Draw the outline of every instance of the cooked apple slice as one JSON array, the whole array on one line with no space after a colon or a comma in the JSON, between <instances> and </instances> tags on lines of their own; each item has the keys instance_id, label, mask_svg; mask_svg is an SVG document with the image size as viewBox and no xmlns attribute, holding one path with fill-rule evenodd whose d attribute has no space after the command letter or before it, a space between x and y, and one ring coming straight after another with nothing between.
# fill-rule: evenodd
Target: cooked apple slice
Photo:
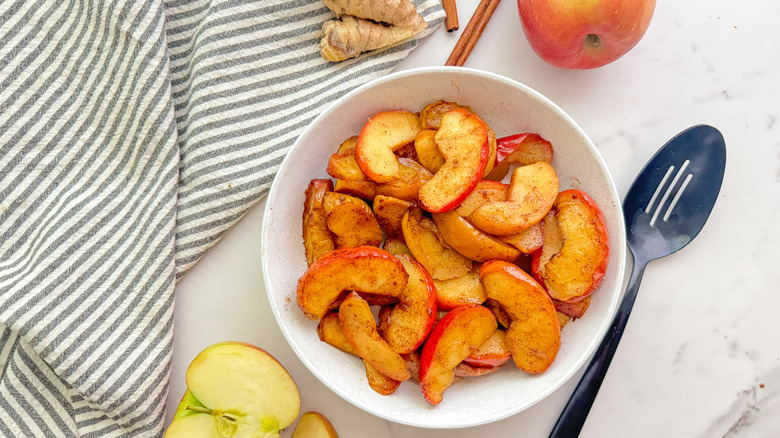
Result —
<instances>
[{"instance_id":1,"label":"cooked apple slice","mask_svg":"<svg viewBox=\"0 0 780 438\"><path fill-rule=\"evenodd\" d=\"M498 327L489 338L466 358L462 361L466 364L477 367L499 367L506 363L511 358L511 353L506 345L506 331Z\"/></svg>"},{"instance_id":2,"label":"cooked apple slice","mask_svg":"<svg viewBox=\"0 0 780 438\"><path fill-rule=\"evenodd\" d=\"M416 202L418 198L418 194L420 189L432 176L428 170L415 161L408 158L399 158L399 172L398 177L388 182L376 185L376 189L377 195L381 195L390 196L404 200Z\"/></svg>"},{"instance_id":3,"label":"cooked apple slice","mask_svg":"<svg viewBox=\"0 0 780 438\"><path fill-rule=\"evenodd\" d=\"M317 412L312 411L302 415L293 433L292 438L339 438L331 422L323 415Z\"/></svg>"},{"instance_id":4,"label":"cooked apple slice","mask_svg":"<svg viewBox=\"0 0 780 438\"><path fill-rule=\"evenodd\" d=\"M429 104L420 111L420 121L422 129L437 130L440 128L441 124L442 116L446 113L454 109L463 108L471 112L470 108L464 106L454 102L439 100L440 101L433 102Z\"/></svg>"},{"instance_id":5,"label":"cooked apple slice","mask_svg":"<svg viewBox=\"0 0 780 438\"><path fill-rule=\"evenodd\" d=\"M390 237L398 236L402 235L401 225L401 221L405 212L410 208L416 204L412 201L408 201L393 197L382 195L377 195L373 202L372 209L379 225L386 233Z\"/></svg>"},{"instance_id":6,"label":"cooked apple slice","mask_svg":"<svg viewBox=\"0 0 780 438\"><path fill-rule=\"evenodd\" d=\"M272 355L253 345L235 342L224 342L208 347L195 357L186 372L185 378L188 389L180 404L174 419L164 435L169 438L216 437L278 436L278 432L291 424L299 416L300 398L297 386L287 371Z\"/></svg>"},{"instance_id":7,"label":"cooked apple slice","mask_svg":"<svg viewBox=\"0 0 780 438\"><path fill-rule=\"evenodd\" d=\"M408 111L398 110L391 110L378 113L369 119L362 129L357 140L355 151L355 157L362 171L372 180L379 183L391 181L399 176L399 169L398 158L393 152L406 144L413 142L417 133L420 129L419 119L415 114Z\"/></svg>"},{"instance_id":8,"label":"cooked apple slice","mask_svg":"<svg viewBox=\"0 0 780 438\"><path fill-rule=\"evenodd\" d=\"M496 160L497 152L497 142L495 132L485 123L487 128L489 149L488 158L485 169L483 172L482 178L486 178L490 174L494 168Z\"/></svg>"},{"instance_id":9,"label":"cooked apple slice","mask_svg":"<svg viewBox=\"0 0 780 438\"><path fill-rule=\"evenodd\" d=\"M541 221L551 208L558 194L559 182L556 172L549 163L539 162L531 165L519 167L514 171L510 184L506 202L493 202L483 205L472 212L469 216L470 223L486 233L497 235L509 235L518 233Z\"/></svg>"},{"instance_id":10,"label":"cooked apple slice","mask_svg":"<svg viewBox=\"0 0 780 438\"><path fill-rule=\"evenodd\" d=\"M420 207L413 207L406 212L402 220L402 230L404 238L411 252L416 260L423 265L432 278L439 280L445 280L460 277L471 271L472 261L459 253L445 243L433 221L423 216Z\"/></svg>"},{"instance_id":11,"label":"cooked apple slice","mask_svg":"<svg viewBox=\"0 0 780 438\"><path fill-rule=\"evenodd\" d=\"M497 140L497 150L496 162L506 162L512 164L528 165L538 162L542 162L551 163L553 155L553 149L551 143L535 133L522 133L501 138Z\"/></svg>"},{"instance_id":12,"label":"cooked apple slice","mask_svg":"<svg viewBox=\"0 0 780 438\"><path fill-rule=\"evenodd\" d=\"M540 222L518 233L499 237L501 241L511 245L525 254L532 254L540 248L541 248L544 242L544 235L541 222Z\"/></svg>"},{"instance_id":13,"label":"cooked apple slice","mask_svg":"<svg viewBox=\"0 0 780 438\"><path fill-rule=\"evenodd\" d=\"M356 136L353 136L343 142L340 146L337 152L332 155L329 159L326 167L326 171L331 177L339 179L356 180L368 180L368 178L363 172L359 166L355 157L355 152Z\"/></svg>"},{"instance_id":14,"label":"cooked apple slice","mask_svg":"<svg viewBox=\"0 0 780 438\"><path fill-rule=\"evenodd\" d=\"M500 326L504 328L510 328L512 320L508 313L503 309L497 301L487 298L484 303L484 306L491 310Z\"/></svg>"},{"instance_id":15,"label":"cooked apple slice","mask_svg":"<svg viewBox=\"0 0 780 438\"><path fill-rule=\"evenodd\" d=\"M467 217L475 210L479 207L490 202L499 202L506 201L509 189L509 185L496 181L480 180L474 189L461 203L456 210L462 217Z\"/></svg>"},{"instance_id":16,"label":"cooked apple slice","mask_svg":"<svg viewBox=\"0 0 780 438\"><path fill-rule=\"evenodd\" d=\"M583 299L575 302L568 302L553 300L554 305L556 310L569 316L576 319L582 317L585 313L589 307L591 299L592 297L588 296Z\"/></svg>"},{"instance_id":17,"label":"cooked apple slice","mask_svg":"<svg viewBox=\"0 0 780 438\"><path fill-rule=\"evenodd\" d=\"M329 192L324 195L323 205L326 215L328 229L334 236L334 240L337 248L363 246L379 246L383 239L383 233L370 207L362 199L341 193Z\"/></svg>"},{"instance_id":18,"label":"cooked apple slice","mask_svg":"<svg viewBox=\"0 0 780 438\"><path fill-rule=\"evenodd\" d=\"M357 355L357 353L352 345L344 335L338 313L330 313L324 317L319 323L317 327L318 336L320 340L347 353Z\"/></svg>"},{"instance_id":19,"label":"cooked apple slice","mask_svg":"<svg viewBox=\"0 0 780 438\"><path fill-rule=\"evenodd\" d=\"M313 179L309 184L305 192L305 198L303 216L303 237L306 257L308 265L311 266L317 258L335 249L335 243L327 225L326 213L323 204L325 194L333 189L332 182L328 179Z\"/></svg>"},{"instance_id":20,"label":"cooked apple slice","mask_svg":"<svg viewBox=\"0 0 780 438\"><path fill-rule=\"evenodd\" d=\"M380 372L372 365L368 361L363 360L366 372L366 375L369 386L376 392L382 395L389 395L395 392L402 382L386 376Z\"/></svg>"},{"instance_id":21,"label":"cooked apple slice","mask_svg":"<svg viewBox=\"0 0 780 438\"><path fill-rule=\"evenodd\" d=\"M433 214L432 218L445 242L459 253L473 260L480 262L491 260L503 260L512 261L521 255L520 250L489 235L477 229L454 209L444 213Z\"/></svg>"},{"instance_id":22,"label":"cooked apple slice","mask_svg":"<svg viewBox=\"0 0 780 438\"><path fill-rule=\"evenodd\" d=\"M483 177L484 180L497 181L502 181L506 176L509 172L510 168L512 167L510 163L506 161L501 161L496 163L490 173Z\"/></svg>"},{"instance_id":23,"label":"cooked apple slice","mask_svg":"<svg viewBox=\"0 0 780 438\"><path fill-rule=\"evenodd\" d=\"M339 308L339 316L344 334L360 357L372 365L379 373L394 380L403 381L409 379L410 375L404 359L388 345L386 341L378 334L375 320L368 303L353 291L344 300Z\"/></svg>"},{"instance_id":24,"label":"cooked apple slice","mask_svg":"<svg viewBox=\"0 0 780 438\"><path fill-rule=\"evenodd\" d=\"M297 286L297 302L304 314L310 319L319 320L330 310L332 306L342 295L342 291L359 291L396 297L406 285L407 275L403 266L394 256L379 248L367 246L336 249L320 258L300 277Z\"/></svg>"},{"instance_id":25,"label":"cooked apple slice","mask_svg":"<svg viewBox=\"0 0 780 438\"><path fill-rule=\"evenodd\" d=\"M336 179L334 185L333 191L357 197L368 201L372 201L376 195L377 185L375 182L367 180L356 180Z\"/></svg>"},{"instance_id":26,"label":"cooked apple slice","mask_svg":"<svg viewBox=\"0 0 780 438\"><path fill-rule=\"evenodd\" d=\"M446 163L436 172L431 179L420 188L419 195L419 203L422 208L433 213L441 213L455 208L473 189L480 180L485 170L490 152L490 144L487 125L475 115L464 109L455 109L442 116L441 126L437 132L435 138L436 143Z\"/></svg>"},{"instance_id":27,"label":"cooked apple slice","mask_svg":"<svg viewBox=\"0 0 780 438\"><path fill-rule=\"evenodd\" d=\"M480 277L487 296L499 303L512 319L506 335L506 344L517 367L529 373L538 374L547 370L554 360L560 347L560 327L557 314L551 299L542 287L529 275L511 263L500 261L490 261L481 266Z\"/></svg>"},{"instance_id":28,"label":"cooked apple slice","mask_svg":"<svg viewBox=\"0 0 780 438\"><path fill-rule=\"evenodd\" d=\"M445 162L444 158L439 151L438 147L435 142L435 136L437 131L433 129L422 129L416 136L414 144L420 164L432 173L436 173Z\"/></svg>"},{"instance_id":29,"label":"cooked apple slice","mask_svg":"<svg viewBox=\"0 0 780 438\"><path fill-rule=\"evenodd\" d=\"M492 373L499 370L502 366L478 366L466 363L467 362L462 362L456 366L453 373L456 378L476 377L481 376Z\"/></svg>"},{"instance_id":30,"label":"cooked apple slice","mask_svg":"<svg viewBox=\"0 0 780 438\"><path fill-rule=\"evenodd\" d=\"M534 263L534 270L552 298L561 301L578 301L588 296L598 287L607 268L609 249L607 230L602 213L594 201L582 191L572 189L561 192L555 200L554 211L561 237L561 248L549 255L551 251L543 246L541 253Z\"/></svg>"},{"instance_id":31,"label":"cooked apple slice","mask_svg":"<svg viewBox=\"0 0 780 438\"><path fill-rule=\"evenodd\" d=\"M401 354L410 353L422 344L430 332L436 320L437 306L437 293L432 279L424 268L410 256L404 254L396 255L408 274L408 282L403 291L398 295L399 303L391 308L385 306L386 311L380 312L379 319L378 332L393 350Z\"/></svg>"},{"instance_id":32,"label":"cooked apple slice","mask_svg":"<svg viewBox=\"0 0 780 438\"><path fill-rule=\"evenodd\" d=\"M570 322L572 318L568 315L560 311L556 311L557 314L560 327L561 327L562 330L564 326Z\"/></svg>"},{"instance_id":33,"label":"cooked apple slice","mask_svg":"<svg viewBox=\"0 0 780 438\"><path fill-rule=\"evenodd\" d=\"M488 339L497 327L497 323L492 313L487 308L480 306L463 306L452 310L436 323L424 345L420 359L420 383L423 395L428 402L435 405L442 401L444 392L450 387L454 379L454 368Z\"/></svg>"},{"instance_id":34,"label":"cooked apple slice","mask_svg":"<svg viewBox=\"0 0 780 438\"><path fill-rule=\"evenodd\" d=\"M444 310L449 310L466 305L478 305L483 303L486 299L484 291L477 272L469 272L463 276L447 280L434 280L437 297L437 308Z\"/></svg>"},{"instance_id":35,"label":"cooked apple slice","mask_svg":"<svg viewBox=\"0 0 780 438\"><path fill-rule=\"evenodd\" d=\"M412 254L408 247L401 238L395 237L390 237L385 240L384 246L384 250L394 255L403 254L407 254L411 256Z\"/></svg>"}]
</instances>

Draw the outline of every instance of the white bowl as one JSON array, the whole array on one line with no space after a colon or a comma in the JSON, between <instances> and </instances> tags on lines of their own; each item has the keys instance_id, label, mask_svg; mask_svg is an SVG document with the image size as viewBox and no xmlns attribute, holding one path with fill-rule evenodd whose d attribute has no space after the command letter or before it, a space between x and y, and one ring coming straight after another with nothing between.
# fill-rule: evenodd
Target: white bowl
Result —
<instances>
[{"instance_id":1,"label":"white bowl","mask_svg":"<svg viewBox=\"0 0 780 438\"><path fill-rule=\"evenodd\" d=\"M299 137L283 162L268 194L262 232L262 265L267 293L275 316L290 345L308 369L328 387L355 406L385 419L408 425L430 428L458 428L484 424L510 416L532 406L558 388L589 360L609 326L621 297L625 262L625 231L620 201L612 179L595 147L578 125L556 105L537 92L513 80L483 71L457 67L437 67L401 71L373 81L345 95L318 116ZM391 396L380 396L367 385L363 364L360 360L320 341L316 331L317 322L306 319L296 304L296 283L306 269L301 223L305 189L312 178L329 178L324 169L329 157L343 140L358 133L370 115L386 109L407 109L415 112L439 98L468 105L489 124L499 137L522 132L536 132L552 143L554 150L553 166L559 174L561 189L578 188L589 194L602 209L610 237L610 260L601 287L594 295L586 315L563 328L561 347L556 360L548 370L540 375L530 375L515 368L512 362L494 374L459 381L445 392L443 402L435 407L427 403L415 381L404 382Z\"/></svg>"}]
</instances>

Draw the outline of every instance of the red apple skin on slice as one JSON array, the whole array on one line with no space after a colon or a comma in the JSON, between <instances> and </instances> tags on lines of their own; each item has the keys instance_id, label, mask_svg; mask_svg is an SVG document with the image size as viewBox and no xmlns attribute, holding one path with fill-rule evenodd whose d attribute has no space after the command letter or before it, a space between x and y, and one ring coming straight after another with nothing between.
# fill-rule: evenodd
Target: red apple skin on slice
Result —
<instances>
[{"instance_id":1,"label":"red apple skin on slice","mask_svg":"<svg viewBox=\"0 0 780 438\"><path fill-rule=\"evenodd\" d=\"M498 302L509 315L512 320L506 336L506 344L517 367L531 374L539 374L548 369L555 359L561 344L559 320L552 300L543 288L529 275L513 264L501 261L490 261L481 266L480 277L488 297Z\"/></svg>"},{"instance_id":2,"label":"red apple skin on slice","mask_svg":"<svg viewBox=\"0 0 780 438\"><path fill-rule=\"evenodd\" d=\"M453 110L443 115L441 125L435 136L435 140L443 157L445 162L432 178L421 187L419 193L419 205L427 211L434 213L441 213L456 208L465 197L471 192L480 180L485 170L490 153L490 144L487 125L475 115L462 108Z\"/></svg>"},{"instance_id":3,"label":"red apple skin on slice","mask_svg":"<svg viewBox=\"0 0 780 438\"><path fill-rule=\"evenodd\" d=\"M463 306L452 310L437 322L425 343L420 358L420 384L423 395L428 402L434 405L441 403L445 391L452 385L454 378L454 369L478 347L488 339L497 327L497 323L491 311L482 306Z\"/></svg>"},{"instance_id":4,"label":"red apple skin on slice","mask_svg":"<svg viewBox=\"0 0 780 438\"><path fill-rule=\"evenodd\" d=\"M496 163L505 161L511 164L527 165L542 161L548 163L552 163L553 153L553 148L550 142L546 140L536 133L523 133L500 138L497 141L497 146Z\"/></svg>"},{"instance_id":5,"label":"red apple skin on slice","mask_svg":"<svg viewBox=\"0 0 780 438\"><path fill-rule=\"evenodd\" d=\"M399 171L398 157L395 155L394 151L405 145L413 142L420 129L420 123L418 117L412 112L401 110L391 110L378 113L369 119L362 129L358 137L355 150L355 158L362 171L372 180L379 183L388 182L398 177Z\"/></svg>"},{"instance_id":6,"label":"red apple skin on slice","mask_svg":"<svg viewBox=\"0 0 780 438\"><path fill-rule=\"evenodd\" d=\"M395 297L406 287L407 275L403 265L392 255L376 247L361 246L335 250L319 258L300 278L297 285L297 302L306 317L315 320L320 320L331 309L333 304L342 296L344 291L359 291Z\"/></svg>"},{"instance_id":7,"label":"red apple skin on slice","mask_svg":"<svg viewBox=\"0 0 780 438\"><path fill-rule=\"evenodd\" d=\"M506 345L506 331L498 327L491 336L462 362L475 367L499 367L505 364L510 359L511 354Z\"/></svg>"},{"instance_id":8,"label":"red apple skin on slice","mask_svg":"<svg viewBox=\"0 0 780 438\"><path fill-rule=\"evenodd\" d=\"M406 361L385 342L378 333L374 317L367 302L356 293L352 291L344 300L339 308L339 316L344 334L360 357L369 363L381 374L391 379L401 381L408 380L411 376L407 368Z\"/></svg>"},{"instance_id":9,"label":"red apple skin on slice","mask_svg":"<svg viewBox=\"0 0 780 438\"><path fill-rule=\"evenodd\" d=\"M437 295L433 280L424 268L410 256L403 254L395 255L405 268L409 276L406 287L398 296L399 303L388 310L380 313L378 330L380 334L394 350L400 354L410 353L422 344L430 332L436 321L437 309Z\"/></svg>"},{"instance_id":10,"label":"red apple skin on slice","mask_svg":"<svg viewBox=\"0 0 780 438\"><path fill-rule=\"evenodd\" d=\"M542 257L548 252L544 245L535 255L533 270L552 298L563 302L575 302L583 299L593 293L599 286L606 270L609 256L609 241L604 218L597 204L585 193L579 190L572 189L560 192L554 204L553 209L561 236L560 249L546 259ZM545 245L549 241L545 238Z\"/></svg>"}]
</instances>

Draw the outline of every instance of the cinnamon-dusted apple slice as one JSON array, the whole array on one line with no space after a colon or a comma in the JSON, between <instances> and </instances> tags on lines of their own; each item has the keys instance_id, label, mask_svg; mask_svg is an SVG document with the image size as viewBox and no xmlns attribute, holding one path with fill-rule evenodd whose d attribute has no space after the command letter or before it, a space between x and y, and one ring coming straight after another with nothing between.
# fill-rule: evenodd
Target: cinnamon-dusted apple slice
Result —
<instances>
[{"instance_id":1,"label":"cinnamon-dusted apple slice","mask_svg":"<svg viewBox=\"0 0 780 438\"><path fill-rule=\"evenodd\" d=\"M418 198L418 194L420 189L432 176L430 172L417 162L408 158L399 158L399 172L397 178L385 183L375 185L376 189L377 195L381 195L390 196L404 200L416 202Z\"/></svg>"},{"instance_id":2,"label":"cinnamon-dusted apple slice","mask_svg":"<svg viewBox=\"0 0 780 438\"><path fill-rule=\"evenodd\" d=\"M491 260L503 260L512 261L521 255L520 250L489 235L479 230L454 210L443 213L433 214L432 218L446 243L461 254L473 260L480 262Z\"/></svg>"},{"instance_id":3,"label":"cinnamon-dusted apple slice","mask_svg":"<svg viewBox=\"0 0 780 438\"><path fill-rule=\"evenodd\" d=\"M368 303L353 291L343 301L338 312L344 334L359 356L370 364L381 374L394 380L403 381L410 378L410 374L407 368L405 360L384 341L378 333L375 320Z\"/></svg>"},{"instance_id":4,"label":"cinnamon-dusted apple slice","mask_svg":"<svg viewBox=\"0 0 780 438\"><path fill-rule=\"evenodd\" d=\"M326 215L328 229L334 236L334 240L337 248L363 246L379 246L383 239L383 233L370 207L362 199L341 193L329 192L323 196L323 205Z\"/></svg>"},{"instance_id":5,"label":"cinnamon-dusted apple slice","mask_svg":"<svg viewBox=\"0 0 780 438\"><path fill-rule=\"evenodd\" d=\"M323 205L325 194L333 189L333 185L330 179L312 179L305 192L305 198L303 216L303 239L308 266L311 266L317 258L335 249L335 243L327 225L326 212Z\"/></svg>"},{"instance_id":6,"label":"cinnamon-dusted apple slice","mask_svg":"<svg viewBox=\"0 0 780 438\"><path fill-rule=\"evenodd\" d=\"M462 362L456 366L453 373L456 378L477 377L489 374L499 370L502 366L480 366L469 364L465 362Z\"/></svg>"},{"instance_id":7,"label":"cinnamon-dusted apple slice","mask_svg":"<svg viewBox=\"0 0 780 438\"><path fill-rule=\"evenodd\" d=\"M424 345L420 359L420 383L423 395L428 402L435 405L442 401L444 392L450 387L454 379L454 369L479 346L483 344L497 328L497 323L492 313L487 308L480 306L463 306L452 310L436 323Z\"/></svg>"},{"instance_id":8,"label":"cinnamon-dusted apple slice","mask_svg":"<svg viewBox=\"0 0 780 438\"><path fill-rule=\"evenodd\" d=\"M331 177L339 179L356 180L369 180L360 168L355 157L355 147L357 136L353 136L344 141L339 147L337 152L331 155L327 163L326 171Z\"/></svg>"},{"instance_id":9,"label":"cinnamon-dusted apple slice","mask_svg":"<svg viewBox=\"0 0 780 438\"><path fill-rule=\"evenodd\" d=\"M386 239L384 245L384 249L388 252L394 255L403 254L407 254L412 256L412 254L408 247L402 239L402 235L401 237L390 237Z\"/></svg>"},{"instance_id":10,"label":"cinnamon-dusted apple slice","mask_svg":"<svg viewBox=\"0 0 780 438\"><path fill-rule=\"evenodd\" d=\"M504 328L508 328L511 326L512 320L508 313L506 312L496 300L491 299L487 298L483 305L492 311L500 326Z\"/></svg>"},{"instance_id":11,"label":"cinnamon-dusted apple slice","mask_svg":"<svg viewBox=\"0 0 780 438\"><path fill-rule=\"evenodd\" d=\"M485 170L483 172L482 178L486 178L490 174L494 168L496 162L497 150L497 142L495 132L485 123L487 127L488 135L489 150L488 157Z\"/></svg>"},{"instance_id":12,"label":"cinnamon-dusted apple slice","mask_svg":"<svg viewBox=\"0 0 780 438\"><path fill-rule=\"evenodd\" d=\"M430 332L436 320L437 308L437 293L432 279L424 268L410 256L403 254L396 256L406 270L409 276L406 287L398 296L399 303L392 307L383 307L379 315L378 332L393 350L401 354L409 353L417 349L423 342Z\"/></svg>"},{"instance_id":13,"label":"cinnamon-dusted apple slice","mask_svg":"<svg viewBox=\"0 0 780 438\"><path fill-rule=\"evenodd\" d=\"M509 185L498 181L480 180L474 189L461 203L456 210L462 217L467 217L475 210L479 207L490 202L499 202L506 201L509 189Z\"/></svg>"},{"instance_id":14,"label":"cinnamon-dusted apple slice","mask_svg":"<svg viewBox=\"0 0 780 438\"><path fill-rule=\"evenodd\" d=\"M237 342L222 342L206 348L194 358L186 372L187 390L165 435L169 438L214 437L229 436L238 437L259 436L279 436L279 431L290 425L299 416L300 398L297 386L285 368L270 354L254 345Z\"/></svg>"},{"instance_id":15,"label":"cinnamon-dusted apple slice","mask_svg":"<svg viewBox=\"0 0 780 438\"><path fill-rule=\"evenodd\" d=\"M578 301L590 295L599 285L606 270L609 254L609 245L607 231L602 213L594 201L582 191L572 189L561 192L557 197L553 207L554 215L560 234L560 241L549 245L547 236L541 251L534 256L534 273L540 279L552 298L561 301Z\"/></svg>"},{"instance_id":16,"label":"cinnamon-dusted apple slice","mask_svg":"<svg viewBox=\"0 0 780 438\"><path fill-rule=\"evenodd\" d=\"M557 196L559 187L559 180L555 171L549 163L539 162L530 165L519 167L514 171L510 184L506 202L492 202L481 206L469 215L469 219L474 226L487 233L497 235L509 235L518 233L541 221L551 208Z\"/></svg>"},{"instance_id":17,"label":"cinnamon-dusted apple slice","mask_svg":"<svg viewBox=\"0 0 780 438\"><path fill-rule=\"evenodd\" d=\"M506 331L498 327L491 336L481 345L462 361L469 365L479 367L499 367L505 364L511 358L511 353L506 345Z\"/></svg>"},{"instance_id":18,"label":"cinnamon-dusted apple slice","mask_svg":"<svg viewBox=\"0 0 780 438\"><path fill-rule=\"evenodd\" d=\"M435 136L435 140L445 162L432 178L419 189L419 203L422 208L433 213L441 213L455 208L473 189L481 178L485 170L490 152L490 143L488 133L488 128L480 118L466 110L461 108L453 110L443 115L440 127Z\"/></svg>"},{"instance_id":19,"label":"cinnamon-dusted apple slice","mask_svg":"<svg viewBox=\"0 0 780 438\"><path fill-rule=\"evenodd\" d=\"M445 162L444 158L439 151L438 147L435 142L435 136L437 131L433 129L422 129L416 136L414 144L420 164L432 173L436 173Z\"/></svg>"},{"instance_id":20,"label":"cinnamon-dusted apple slice","mask_svg":"<svg viewBox=\"0 0 780 438\"><path fill-rule=\"evenodd\" d=\"M588 296L583 299L575 302L553 300L554 305L556 310L569 316L576 319L583 317L589 306L592 297Z\"/></svg>"},{"instance_id":21,"label":"cinnamon-dusted apple slice","mask_svg":"<svg viewBox=\"0 0 780 438\"><path fill-rule=\"evenodd\" d=\"M339 438L338 434L330 421L323 415L317 412L311 411L302 415L293 433L292 438Z\"/></svg>"},{"instance_id":22,"label":"cinnamon-dusted apple slice","mask_svg":"<svg viewBox=\"0 0 780 438\"><path fill-rule=\"evenodd\" d=\"M518 233L499 237L501 241L513 246L525 254L532 254L541 248L544 242L544 234L542 224L540 222Z\"/></svg>"},{"instance_id":23,"label":"cinnamon-dusted apple slice","mask_svg":"<svg viewBox=\"0 0 780 438\"><path fill-rule=\"evenodd\" d=\"M420 121L422 129L437 130L440 128L443 115L454 109L463 108L470 112L471 112L470 108L459 104L455 102L451 102L440 100L439 101L433 102L425 106L420 112Z\"/></svg>"},{"instance_id":24,"label":"cinnamon-dusted apple slice","mask_svg":"<svg viewBox=\"0 0 780 438\"><path fill-rule=\"evenodd\" d=\"M556 311L558 318L559 324L561 328L561 329L573 319L568 315L560 311Z\"/></svg>"},{"instance_id":25,"label":"cinnamon-dusted apple slice","mask_svg":"<svg viewBox=\"0 0 780 438\"><path fill-rule=\"evenodd\" d=\"M407 275L403 266L394 256L379 248L367 246L360 246L335 250L319 258L300 278L297 285L297 302L304 314L311 319L320 320L341 296L343 291L359 291L396 297L406 285Z\"/></svg>"},{"instance_id":26,"label":"cinnamon-dusted apple slice","mask_svg":"<svg viewBox=\"0 0 780 438\"><path fill-rule=\"evenodd\" d=\"M420 129L419 118L413 113L402 110L391 110L378 113L369 119L362 129L357 140L355 151L355 157L362 171L372 180L379 183L387 182L399 177L399 163L394 151L407 144L413 142L417 133Z\"/></svg>"},{"instance_id":27,"label":"cinnamon-dusted apple slice","mask_svg":"<svg viewBox=\"0 0 780 438\"><path fill-rule=\"evenodd\" d=\"M381 373L372 364L363 359L364 366L366 371L366 375L369 386L376 392L382 395L389 395L395 392L400 385L401 381L390 378Z\"/></svg>"},{"instance_id":28,"label":"cinnamon-dusted apple slice","mask_svg":"<svg viewBox=\"0 0 780 438\"><path fill-rule=\"evenodd\" d=\"M560 327L557 314L551 299L542 287L529 275L511 263L500 261L490 261L481 266L480 277L487 296L498 302L512 319L510 326L507 331L505 342L517 367L529 373L538 374L547 370L554 360L560 347Z\"/></svg>"},{"instance_id":29,"label":"cinnamon-dusted apple slice","mask_svg":"<svg viewBox=\"0 0 780 438\"><path fill-rule=\"evenodd\" d=\"M445 280L462 276L471 271L472 261L459 253L445 243L438 229L432 220L423 216L420 207L412 207L405 214L402 220L402 230L404 239L415 259L424 266L433 279L440 280Z\"/></svg>"},{"instance_id":30,"label":"cinnamon-dusted apple slice","mask_svg":"<svg viewBox=\"0 0 780 438\"><path fill-rule=\"evenodd\" d=\"M551 163L553 156L553 148L550 142L546 140L536 133L522 133L501 138L497 140L497 152L496 161L512 164L527 165L539 162Z\"/></svg>"},{"instance_id":31,"label":"cinnamon-dusted apple slice","mask_svg":"<svg viewBox=\"0 0 780 438\"><path fill-rule=\"evenodd\" d=\"M486 299L485 293L479 278L478 271L474 270L463 276L447 280L434 280L437 297L437 308L441 310L449 310L466 305L478 305L483 303Z\"/></svg>"},{"instance_id":32,"label":"cinnamon-dusted apple slice","mask_svg":"<svg viewBox=\"0 0 780 438\"><path fill-rule=\"evenodd\" d=\"M367 180L358 180L336 179L334 185L333 191L357 197L369 201L373 200L376 195L377 185L375 182Z\"/></svg>"}]
</instances>

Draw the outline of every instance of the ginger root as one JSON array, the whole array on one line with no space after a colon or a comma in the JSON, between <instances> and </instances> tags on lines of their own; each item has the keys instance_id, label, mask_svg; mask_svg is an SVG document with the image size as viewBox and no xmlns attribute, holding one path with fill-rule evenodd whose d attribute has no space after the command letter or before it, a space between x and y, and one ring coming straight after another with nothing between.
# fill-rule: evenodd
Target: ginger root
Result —
<instances>
[{"instance_id":1,"label":"ginger root","mask_svg":"<svg viewBox=\"0 0 780 438\"><path fill-rule=\"evenodd\" d=\"M323 0L326 6L337 14L340 20L330 20L323 24L324 35L319 44L322 57L327 60L337 62L356 57L364 52L374 50L388 46L413 36L426 28L427 24L410 0Z\"/></svg>"}]
</instances>

